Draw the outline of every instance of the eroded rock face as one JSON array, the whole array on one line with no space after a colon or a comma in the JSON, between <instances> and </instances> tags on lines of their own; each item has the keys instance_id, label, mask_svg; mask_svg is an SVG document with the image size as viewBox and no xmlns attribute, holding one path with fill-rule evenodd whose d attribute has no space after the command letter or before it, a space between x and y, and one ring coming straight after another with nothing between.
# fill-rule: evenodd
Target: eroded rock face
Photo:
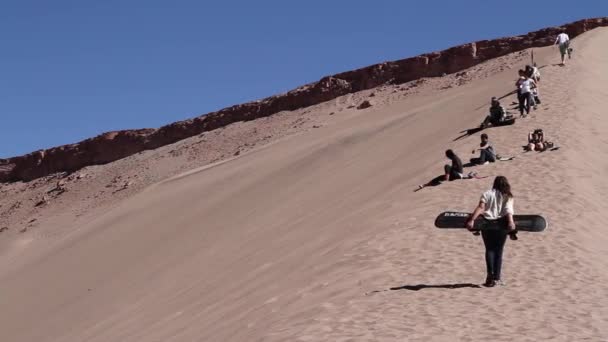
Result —
<instances>
[{"instance_id":1,"label":"eroded rock face","mask_svg":"<svg viewBox=\"0 0 608 342\"><path fill-rule=\"evenodd\" d=\"M286 93L266 98L258 101L237 105L191 119L174 123L157 129L146 129L109 132L77 143L34 152L26 155L7 159L0 159L0 182L27 181L58 172L72 172L89 165L108 163L145 150L157 148L201 133L219 128L235 122L251 120L271 115L281 111L294 110L318 104L351 93L376 87L388 83L405 83L424 77L435 77L460 71L471 67L484 61L529 48L551 45L558 34L564 31L572 38L594 28L608 25L608 17L592 19L585 19L559 27L547 28L519 36L480 41L401 60L382 63L322 78L317 82L302 86Z\"/></svg>"}]
</instances>

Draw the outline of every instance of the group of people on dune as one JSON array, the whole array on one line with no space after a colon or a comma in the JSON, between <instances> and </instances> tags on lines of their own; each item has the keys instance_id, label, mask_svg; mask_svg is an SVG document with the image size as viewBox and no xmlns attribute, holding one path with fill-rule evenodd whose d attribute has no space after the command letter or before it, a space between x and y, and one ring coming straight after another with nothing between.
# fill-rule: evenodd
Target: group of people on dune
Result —
<instances>
[{"instance_id":1,"label":"group of people on dune","mask_svg":"<svg viewBox=\"0 0 608 342\"><path fill-rule=\"evenodd\" d=\"M502 255L507 236L513 240L517 240L517 232L514 220L513 196L510 184L505 176L497 176L494 180L492 189L483 193L474 211L466 222L466 227L476 235L481 234L484 243L487 274L484 286L492 287L498 284L504 284L501 279ZM531 108L535 108L541 103L538 92L538 84L540 80L540 72L534 63L519 71L519 77L515 84L519 110L521 117L526 117L529 113ZM514 123L515 118L504 109L497 98L493 97L488 115L481 125L481 129L491 126L500 126ZM449 149L444 154L452 162L444 167L443 180L448 181L459 179L478 178L474 171L465 176L462 161L453 150ZM470 160L474 164L483 165L501 159L490 142L487 134L482 133L479 148L474 149L473 153L479 152L479 158ZM544 151L548 148L552 148L553 144L545 140L543 129L537 129L528 134L528 144L523 148L527 151ZM474 229L475 223L477 219L488 220L504 220L505 230L484 230L480 232ZM564 32L558 35L555 42L559 47L561 58L561 65L565 65L565 55L571 58L572 48L570 47L568 35Z\"/></svg>"},{"instance_id":2,"label":"group of people on dune","mask_svg":"<svg viewBox=\"0 0 608 342\"><path fill-rule=\"evenodd\" d=\"M531 108L536 109L541 103L538 87L540 80L540 72L535 63L532 65L526 65L525 69L518 70L518 78L515 83L516 90L512 93L517 93L517 98L520 117L525 118L530 112ZM510 125L515 122L515 118L511 113L507 112L496 97L491 98L491 104L488 115L481 124L479 128L484 129L491 126L501 126Z\"/></svg>"}]
</instances>

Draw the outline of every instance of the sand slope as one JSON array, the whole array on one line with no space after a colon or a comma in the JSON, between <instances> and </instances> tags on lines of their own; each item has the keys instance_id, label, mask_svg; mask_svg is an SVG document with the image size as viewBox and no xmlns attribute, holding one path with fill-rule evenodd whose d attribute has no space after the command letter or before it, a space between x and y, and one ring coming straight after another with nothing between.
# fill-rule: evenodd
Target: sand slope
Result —
<instances>
[{"instance_id":1,"label":"sand slope","mask_svg":"<svg viewBox=\"0 0 608 342\"><path fill-rule=\"evenodd\" d=\"M606 142L608 123L601 115L608 102L606 87L608 63L608 29L597 29L575 39L576 57L567 67L553 66L558 57L554 48L534 50L542 68L542 106L528 118L511 126L487 131L500 154L517 156L515 160L476 168L483 175L504 174L512 180L518 212L544 213L551 225L544 234L522 234L520 241L507 244L504 274L508 286L490 289L476 287L484 278L482 241L462 231L442 231L431 227L435 214L446 209L470 210L492 179L459 181L413 193L415 186L437 175L443 166L442 153L448 146L467 159L480 134L453 142L459 131L477 125L486 108L478 109L491 97L511 91L515 70L523 65L521 58L507 70L496 64L492 75L455 88L418 93L404 98L390 98L391 91L379 91L375 98L381 105L338 118L334 122L229 160L166 179L86 216L76 225L64 220L39 228L62 233L51 242L39 236L4 236L5 257L0 270L0 326L6 341L475 341L483 339L533 341L600 341L608 338L608 288L607 234L600 222L608 184L602 177L608 166ZM562 149L543 153L520 153L528 130L541 126ZM338 101L321 108L325 114L343 105ZM139 159L128 159L134 169Z\"/></svg>"}]
</instances>

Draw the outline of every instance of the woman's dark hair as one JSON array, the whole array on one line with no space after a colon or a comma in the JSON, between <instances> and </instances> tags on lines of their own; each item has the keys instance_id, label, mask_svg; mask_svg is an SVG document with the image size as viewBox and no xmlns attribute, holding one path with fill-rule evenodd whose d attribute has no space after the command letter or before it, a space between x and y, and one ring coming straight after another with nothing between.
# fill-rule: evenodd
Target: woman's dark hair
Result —
<instances>
[{"instance_id":1,"label":"woman's dark hair","mask_svg":"<svg viewBox=\"0 0 608 342\"><path fill-rule=\"evenodd\" d=\"M450 159L454 159L455 155L456 154L452 151L454 150L448 149L445 153L446 157Z\"/></svg>"},{"instance_id":2,"label":"woman's dark hair","mask_svg":"<svg viewBox=\"0 0 608 342\"><path fill-rule=\"evenodd\" d=\"M497 176L494 181L493 188L493 189L497 190L502 194L508 197L508 198L512 198L513 196L511 192L511 188L509 183L506 177L502 176Z\"/></svg>"}]
</instances>

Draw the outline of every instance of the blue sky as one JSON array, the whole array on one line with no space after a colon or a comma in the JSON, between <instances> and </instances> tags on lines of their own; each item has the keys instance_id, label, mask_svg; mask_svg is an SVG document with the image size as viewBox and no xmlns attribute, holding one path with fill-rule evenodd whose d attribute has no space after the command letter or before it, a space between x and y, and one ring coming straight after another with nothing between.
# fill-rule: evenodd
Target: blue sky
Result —
<instances>
[{"instance_id":1,"label":"blue sky","mask_svg":"<svg viewBox=\"0 0 608 342\"><path fill-rule=\"evenodd\" d=\"M0 158L23 154L39 149L75 142L110 130L155 127L233 105L283 92L327 75L389 60L399 59L448 47L465 42L523 33L584 18L608 15L608 0L548 1L493 1L489 0L383 1L316 1L251 1L69 0L0 0Z\"/></svg>"}]
</instances>

